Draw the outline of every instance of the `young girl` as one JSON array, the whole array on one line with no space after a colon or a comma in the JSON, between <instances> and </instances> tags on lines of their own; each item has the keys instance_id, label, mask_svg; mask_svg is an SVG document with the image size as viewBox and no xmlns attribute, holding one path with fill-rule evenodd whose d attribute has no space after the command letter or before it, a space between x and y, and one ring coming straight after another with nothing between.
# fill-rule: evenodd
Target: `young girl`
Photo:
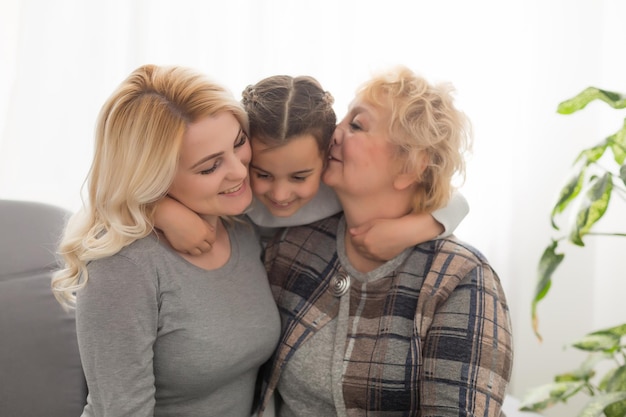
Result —
<instances>
[{"instance_id":1,"label":"young girl","mask_svg":"<svg viewBox=\"0 0 626 417\"><path fill-rule=\"evenodd\" d=\"M338 213L341 208L333 191L321 182L321 175L327 164L330 141L336 125L336 116L332 107L334 98L312 77L279 75L266 78L254 85L248 86L242 93L242 103L249 116L249 132L253 155L250 167L250 182L255 199L246 213L253 222L260 227L263 239L269 239L277 228L307 224ZM465 197L455 191L446 207L431 213L409 214L397 220L379 220L350 231L355 248L373 259L388 260L406 248L439 236L450 236L469 210ZM214 232L202 219L169 196L160 203L156 214L156 224L176 249L192 254L201 254L211 249Z\"/></svg>"}]
</instances>

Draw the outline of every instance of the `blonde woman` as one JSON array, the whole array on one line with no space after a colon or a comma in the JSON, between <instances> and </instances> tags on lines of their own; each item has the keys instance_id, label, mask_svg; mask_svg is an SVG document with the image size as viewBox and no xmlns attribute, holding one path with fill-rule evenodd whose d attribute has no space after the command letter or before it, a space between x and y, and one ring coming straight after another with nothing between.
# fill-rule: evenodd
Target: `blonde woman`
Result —
<instances>
[{"instance_id":1,"label":"blonde woman","mask_svg":"<svg viewBox=\"0 0 626 417\"><path fill-rule=\"evenodd\" d=\"M276 412L279 417L440 416L499 416L510 375L513 355L509 311L498 275L480 252L453 236L412 246L386 262L362 255L348 230L379 219L396 219L411 213L429 213L446 205L453 193L452 177L464 173L463 152L470 146L470 124L464 115L455 108L449 85L433 85L406 68L401 67L372 78L359 89L346 115L336 128L323 181L336 192L344 212L312 224L289 229L267 245L266 262L269 278L283 324L283 333L267 375L259 416L275 392L277 401Z\"/></svg>"},{"instance_id":2,"label":"blonde woman","mask_svg":"<svg viewBox=\"0 0 626 417\"><path fill-rule=\"evenodd\" d=\"M113 93L102 108L97 127L94 157L88 180L88 203L70 220L60 247L66 266L53 277L52 288L61 304L76 311L78 341L89 392L83 416L223 416L248 417L251 412L258 367L270 357L280 332L279 318L260 259L261 249L255 230L243 221L232 218L242 213L252 200L247 170L251 155L247 132L248 123L245 111L228 91L188 68L143 66L134 71ZM194 210L217 231L212 250L197 257L175 251L153 227L155 203L167 195Z\"/></svg>"}]
</instances>

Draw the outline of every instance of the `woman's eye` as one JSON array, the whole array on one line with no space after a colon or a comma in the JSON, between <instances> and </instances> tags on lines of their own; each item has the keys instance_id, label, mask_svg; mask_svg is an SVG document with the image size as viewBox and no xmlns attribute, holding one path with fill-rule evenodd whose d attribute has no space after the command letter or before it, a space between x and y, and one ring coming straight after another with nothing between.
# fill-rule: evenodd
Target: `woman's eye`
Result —
<instances>
[{"instance_id":1,"label":"woman's eye","mask_svg":"<svg viewBox=\"0 0 626 417\"><path fill-rule=\"evenodd\" d=\"M212 173L219 167L220 163L218 162L216 162L213 166L205 170L200 171L200 174L203 175L207 175Z\"/></svg>"},{"instance_id":2,"label":"woman's eye","mask_svg":"<svg viewBox=\"0 0 626 417\"><path fill-rule=\"evenodd\" d=\"M350 122L349 125L351 130L355 131L356 130L362 130L361 126L358 123L354 122Z\"/></svg>"},{"instance_id":3,"label":"woman's eye","mask_svg":"<svg viewBox=\"0 0 626 417\"><path fill-rule=\"evenodd\" d=\"M247 135L243 134L242 134L237 141L234 146L236 148L243 146L248 140L248 139Z\"/></svg>"}]
</instances>

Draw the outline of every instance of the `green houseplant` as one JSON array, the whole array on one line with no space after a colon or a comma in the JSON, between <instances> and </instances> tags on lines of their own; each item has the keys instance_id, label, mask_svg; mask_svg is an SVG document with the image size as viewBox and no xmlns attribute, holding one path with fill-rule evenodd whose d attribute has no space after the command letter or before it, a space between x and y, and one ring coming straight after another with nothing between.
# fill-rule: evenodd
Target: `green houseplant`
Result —
<instances>
[{"instance_id":1,"label":"green houseplant","mask_svg":"<svg viewBox=\"0 0 626 417\"><path fill-rule=\"evenodd\" d=\"M604 216L612 199L619 198L626 201L626 117L622 126L618 131L591 147L582 150L573 165L573 175L563 188L550 216L553 229L560 235L555 237L544 251L538 266L538 279L531 308L533 329L540 340L537 310L537 305L549 292L553 274L565 257L561 246L569 244L584 246L589 236L609 236L626 237L626 230L611 232L599 232L596 223ZM602 416L611 417L626 417L626 328L625 324L592 332L570 346L581 351L583 358L578 369L556 375L553 382L531 389L523 399L521 409L527 411L540 411L580 394L589 396L589 400L578 415L582 417ZM600 100L617 110L626 109L626 98L622 94L589 87L574 97L560 103L556 112L563 114L571 114L584 108L593 100ZM575 221L562 228L558 225L566 210L575 213Z\"/></svg>"}]
</instances>

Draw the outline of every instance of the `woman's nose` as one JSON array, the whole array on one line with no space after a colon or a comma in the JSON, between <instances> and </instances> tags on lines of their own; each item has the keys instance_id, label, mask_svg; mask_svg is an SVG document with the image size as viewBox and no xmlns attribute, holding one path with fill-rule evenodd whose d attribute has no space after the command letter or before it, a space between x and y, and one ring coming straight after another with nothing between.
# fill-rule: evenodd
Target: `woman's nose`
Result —
<instances>
[{"instance_id":1,"label":"woman's nose","mask_svg":"<svg viewBox=\"0 0 626 417\"><path fill-rule=\"evenodd\" d=\"M248 174L248 163L247 163L241 159L236 155L234 155L232 166L232 177L237 179L241 179L245 178Z\"/></svg>"},{"instance_id":2,"label":"woman's nose","mask_svg":"<svg viewBox=\"0 0 626 417\"><path fill-rule=\"evenodd\" d=\"M335 129L331 141L331 146L340 145L343 140L343 137L344 133L342 128L341 128L339 124Z\"/></svg>"}]
</instances>

